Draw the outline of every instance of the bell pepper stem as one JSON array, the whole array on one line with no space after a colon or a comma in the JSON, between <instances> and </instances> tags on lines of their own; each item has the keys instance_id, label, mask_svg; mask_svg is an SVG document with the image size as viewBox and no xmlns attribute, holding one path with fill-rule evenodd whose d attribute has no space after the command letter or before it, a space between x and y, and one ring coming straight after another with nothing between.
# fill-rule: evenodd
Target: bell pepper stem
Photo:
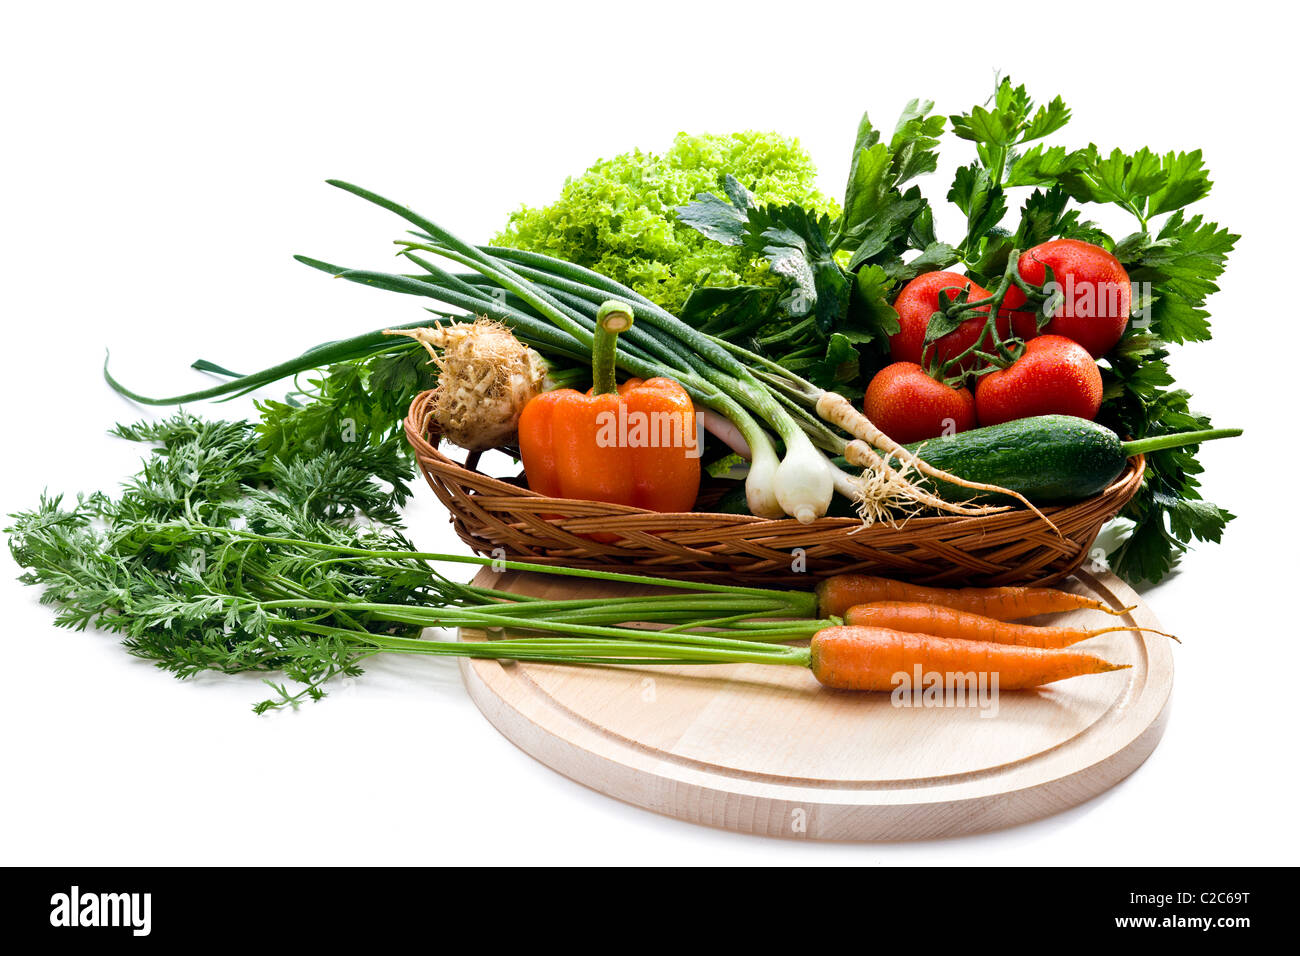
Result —
<instances>
[{"instance_id":1,"label":"bell pepper stem","mask_svg":"<svg viewBox=\"0 0 1300 956\"><path fill-rule=\"evenodd\" d=\"M616 344L618 335L632 327L634 319L633 308L625 302L610 299L602 304L597 314L592 353L593 395L617 393L615 372Z\"/></svg>"}]
</instances>

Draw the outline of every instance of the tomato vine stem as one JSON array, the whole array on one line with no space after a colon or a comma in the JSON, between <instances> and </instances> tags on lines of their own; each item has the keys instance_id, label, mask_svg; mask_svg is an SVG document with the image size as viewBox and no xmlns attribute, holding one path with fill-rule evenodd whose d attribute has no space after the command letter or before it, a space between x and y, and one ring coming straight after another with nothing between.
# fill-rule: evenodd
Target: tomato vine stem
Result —
<instances>
[{"instance_id":1,"label":"tomato vine stem","mask_svg":"<svg viewBox=\"0 0 1300 956\"><path fill-rule=\"evenodd\" d=\"M941 310L946 319L955 320L984 308L989 309L985 324L976 340L959 354L941 362L934 363L936 367L928 371L937 380L949 385L960 383L968 374L981 375L995 368L1004 368L1014 362L1023 352L1024 341L1012 334L1005 340L998 334L997 323L1002 304L1013 285L1025 295L1025 304L1014 311L1037 311L1054 296L1044 289L1029 283L1019 274L1018 263L1021 250L1013 249L1008 258L1008 264L996 288L985 298L972 301L956 301ZM973 373L960 371L962 363L972 355L987 361L990 366ZM926 357L933 342L943 336L936 336L934 340L926 342L921 364L926 365Z\"/></svg>"}]
</instances>

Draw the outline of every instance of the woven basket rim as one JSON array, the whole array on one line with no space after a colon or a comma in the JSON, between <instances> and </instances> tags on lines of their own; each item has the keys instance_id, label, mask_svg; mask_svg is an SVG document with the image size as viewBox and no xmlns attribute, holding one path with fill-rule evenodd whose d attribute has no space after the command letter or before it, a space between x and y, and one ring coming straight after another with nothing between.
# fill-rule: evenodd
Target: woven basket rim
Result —
<instances>
[{"instance_id":1,"label":"woven basket rim","mask_svg":"<svg viewBox=\"0 0 1300 956\"><path fill-rule=\"evenodd\" d=\"M433 465L448 478L457 478L474 486L473 494L538 499L538 504L554 502L556 508L568 512L575 510L590 512L589 519L604 517L620 519L641 515L661 526L667 517L695 521L706 517L719 526L754 525L786 526L798 520L790 517L768 518L747 514L697 511L670 513L599 501L548 497L521 485L490 476L448 457L440 450L441 437L432 421L431 389L416 396L404 421L405 434L427 478L429 467ZM1145 473L1145 457L1139 454L1130 458L1124 471L1108 486L1096 495L1080 501L1039 506L1047 517L1112 497L1119 499L1116 512L1135 492ZM980 516L934 515L907 519L906 528L921 528L1011 517L1022 519L1033 517L1027 508L1013 508L1006 511ZM863 522L856 517L820 517L800 526L811 532L836 528L863 528ZM622 530L627 521L617 521L617 530ZM546 509L539 506L538 514Z\"/></svg>"},{"instance_id":2,"label":"woven basket rim","mask_svg":"<svg viewBox=\"0 0 1300 956\"><path fill-rule=\"evenodd\" d=\"M1089 499L1041 507L1056 529L1024 507L982 515L938 515L867 525L855 517L822 517L806 525L791 517L771 519L751 515L701 511L662 513L604 502L546 497L523 486L522 475L508 481L478 472L476 453L460 465L438 449L441 437L432 425L431 391L415 398L403 425L425 479L448 513L456 533L473 551L574 568L619 569L660 576L708 582L757 582L765 586L806 586L809 579L843 572L881 574L937 585L1050 584L1060 580L1087 561L1101 528L1134 496L1144 476L1144 458L1136 455L1113 484Z\"/></svg>"}]
</instances>

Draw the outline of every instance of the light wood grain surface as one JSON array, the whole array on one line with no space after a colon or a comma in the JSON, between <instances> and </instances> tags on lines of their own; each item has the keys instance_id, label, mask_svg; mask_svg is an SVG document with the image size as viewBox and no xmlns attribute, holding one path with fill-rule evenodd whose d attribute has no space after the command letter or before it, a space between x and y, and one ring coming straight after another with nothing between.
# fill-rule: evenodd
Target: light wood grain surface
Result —
<instances>
[{"instance_id":1,"label":"light wood grain surface","mask_svg":"<svg viewBox=\"0 0 1300 956\"><path fill-rule=\"evenodd\" d=\"M1160 739L1172 685L1173 661L1169 639L1126 630L1096 638L1081 646L1131 669L1063 681L1032 692L1004 692L982 706L898 707L888 695L828 691L803 668L756 665L582 668L465 660L461 672L474 702L498 730L527 753L559 772L612 797L684 820L743 832L796 839L847 840L911 840L972 833L1026 822L1075 806L1114 785L1141 765ZM627 588L484 569L475 581L546 597L637 593ZM1119 606L1139 605L1118 621L1160 628L1154 616L1118 578L1080 573L1066 585ZM1091 628L1118 623L1116 617L1088 611L1055 616L1052 622Z\"/></svg>"}]
</instances>

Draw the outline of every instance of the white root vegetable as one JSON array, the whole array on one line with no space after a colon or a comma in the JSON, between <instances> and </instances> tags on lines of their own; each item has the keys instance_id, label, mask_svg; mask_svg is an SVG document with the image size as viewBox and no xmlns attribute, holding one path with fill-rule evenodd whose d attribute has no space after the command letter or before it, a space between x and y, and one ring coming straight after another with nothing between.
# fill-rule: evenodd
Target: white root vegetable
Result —
<instances>
[{"instance_id":1,"label":"white root vegetable","mask_svg":"<svg viewBox=\"0 0 1300 956\"><path fill-rule=\"evenodd\" d=\"M894 469L872 449L861 442L855 442L850 462L863 469L861 474L851 474L821 455L817 456L830 479L833 491L856 504L860 516L867 525L880 522L896 526L900 515L909 517L925 505L932 497L915 487L906 475L914 469L905 463ZM748 442L730 420L706 407L695 405L696 414L703 427L741 457L750 460L752 455ZM747 499L752 513L765 517L779 518L785 516L784 506L771 493L758 496L759 507L768 508L767 514L756 510L755 500L750 500L753 491L765 491L777 483L776 473L782 466L773 459L767 464L770 469L754 487L747 486ZM801 481L792 468L783 474L786 481ZM1007 509L983 506L978 513ZM811 480L820 483L822 479L818 476Z\"/></svg>"},{"instance_id":2,"label":"white root vegetable","mask_svg":"<svg viewBox=\"0 0 1300 956\"><path fill-rule=\"evenodd\" d=\"M774 488L777 500L783 512L806 525L827 513L834 491L833 464L816 448L802 431L797 431L791 437L784 456L776 470Z\"/></svg>"},{"instance_id":3,"label":"white root vegetable","mask_svg":"<svg viewBox=\"0 0 1300 956\"><path fill-rule=\"evenodd\" d=\"M696 404L695 412L704 429L722 441L735 453L751 462L745 481L746 501L750 512L756 516L773 519L786 518L786 513L779 501L775 489L777 472L782 463L770 442L759 443L755 452L738 427L730 420L709 408Z\"/></svg>"},{"instance_id":4,"label":"white root vegetable","mask_svg":"<svg viewBox=\"0 0 1300 956\"><path fill-rule=\"evenodd\" d=\"M440 371L433 395L432 416L445 439L471 451L480 451L516 443L518 418L527 402L542 391L549 366L537 352L520 343L504 324L481 317L473 322L406 330L385 330L386 334L404 335L419 341Z\"/></svg>"},{"instance_id":5,"label":"white root vegetable","mask_svg":"<svg viewBox=\"0 0 1300 956\"><path fill-rule=\"evenodd\" d=\"M775 490L777 472L782 462L769 442L756 446L753 450L750 468L745 484L747 505L751 513L760 517L776 519L786 517L787 513L780 503Z\"/></svg>"}]
</instances>

